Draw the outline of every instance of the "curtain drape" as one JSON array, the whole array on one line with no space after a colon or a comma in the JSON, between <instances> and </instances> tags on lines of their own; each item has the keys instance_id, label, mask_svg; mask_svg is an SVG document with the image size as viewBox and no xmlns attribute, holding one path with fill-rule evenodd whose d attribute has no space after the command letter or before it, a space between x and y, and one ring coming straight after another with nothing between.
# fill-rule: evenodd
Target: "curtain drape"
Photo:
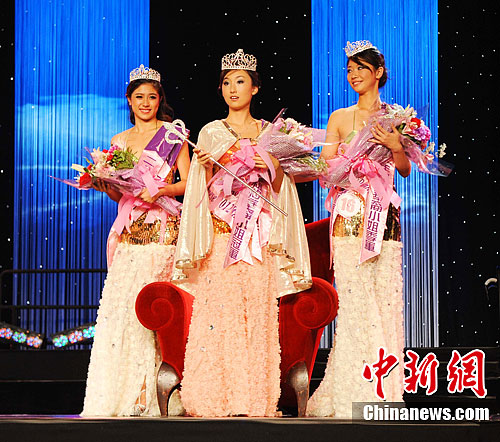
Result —
<instances>
[{"instance_id":1,"label":"curtain drape","mask_svg":"<svg viewBox=\"0 0 500 442\"><path fill-rule=\"evenodd\" d=\"M389 80L381 92L381 99L390 104L397 103L405 107L409 104L416 109L433 133L433 139L437 145L438 123L438 0L312 0L312 73L313 119L315 127L326 127L330 113L338 108L356 104L356 95L349 86L346 77L346 56L343 49L348 41L369 40L384 54L389 72ZM438 258L437 178L418 172L414 166L411 175L406 179L396 176L396 188L402 199L403 272L405 300L406 342L407 346L429 346L438 345ZM314 215L316 220L329 216L324 205L326 193L315 181L315 199ZM332 345L330 331L325 334L322 345L327 347Z\"/></svg>"},{"instance_id":2,"label":"curtain drape","mask_svg":"<svg viewBox=\"0 0 500 442\"><path fill-rule=\"evenodd\" d=\"M15 0L15 170L14 269L89 269L106 267L105 248L108 231L118 208L106 195L95 191L78 191L50 177L73 178L77 173L69 168L74 163L85 164L86 148L107 148L113 135L130 127L125 93L129 71L143 63L148 66L149 50L149 0L119 0L111 1L89 0ZM100 273L74 274L44 274L15 276L13 302L22 305L97 305L105 274ZM42 331L48 334L95 320L95 311L63 310L35 310L22 313L18 318L22 327Z\"/></svg>"}]
</instances>

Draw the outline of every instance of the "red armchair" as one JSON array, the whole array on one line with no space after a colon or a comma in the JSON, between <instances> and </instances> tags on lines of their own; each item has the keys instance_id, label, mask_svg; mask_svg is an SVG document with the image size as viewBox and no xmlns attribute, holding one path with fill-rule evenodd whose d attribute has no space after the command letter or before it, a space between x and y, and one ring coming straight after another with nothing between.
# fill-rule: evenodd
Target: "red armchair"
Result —
<instances>
[{"instance_id":1,"label":"red armchair","mask_svg":"<svg viewBox=\"0 0 500 442\"><path fill-rule=\"evenodd\" d=\"M281 354L281 386L282 392L279 405L283 408L292 408L297 406L297 413L299 417L304 416L306 412L307 401L309 397L309 385L317 352L324 327L335 319L338 308L338 297L333 285L333 272L329 264L330 257L329 234L329 218L306 224L306 230L311 262L311 269L313 277L313 285L309 290L295 294L285 296L280 299L279 317Z\"/></svg>"},{"instance_id":2,"label":"red armchair","mask_svg":"<svg viewBox=\"0 0 500 442\"><path fill-rule=\"evenodd\" d=\"M330 268L330 252L329 229L329 218L325 218L315 222L305 224L309 250L311 266L311 270L313 277L321 278L333 284L334 278L333 268Z\"/></svg>"},{"instance_id":3,"label":"red armchair","mask_svg":"<svg viewBox=\"0 0 500 442\"><path fill-rule=\"evenodd\" d=\"M192 312L193 296L168 282L155 282L148 285L141 290L136 301L136 315L143 326L156 332L160 347L162 359L162 364L158 372L157 387L158 400L162 417L168 415L168 401L172 392L180 383L184 367L184 356Z\"/></svg>"},{"instance_id":4,"label":"red armchair","mask_svg":"<svg viewBox=\"0 0 500 442\"><path fill-rule=\"evenodd\" d=\"M305 416L307 401L309 397L309 385L313 368L324 327L333 321L337 313L338 305L337 297L333 287L330 283L320 278L313 277L313 286L309 290L281 298L279 311L280 319L279 329L281 352L281 390L280 407L285 408L297 406L298 417Z\"/></svg>"},{"instance_id":5,"label":"red armchair","mask_svg":"<svg viewBox=\"0 0 500 442\"><path fill-rule=\"evenodd\" d=\"M282 393L279 405L284 408L297 406L299 416L304 416L309 395L309 384L317 351L324 327L334 320L337 312L338 301L336 292L332 285L333 273L329 266L328 218L314 223L306 224L306 230L311 258L313 285L309 290L297 294L287 295L280 299L279 316L281 355L281 381ZM192 296L169 282L157 282L148 285L139 293L136 303L136 310L139 321L147 328L156 331L160 345L163 362L158 375L158 398L162 416L168 415L168 398L181 381L184 364L184 356L192 310Z\"/></svg>"}]
</instances>

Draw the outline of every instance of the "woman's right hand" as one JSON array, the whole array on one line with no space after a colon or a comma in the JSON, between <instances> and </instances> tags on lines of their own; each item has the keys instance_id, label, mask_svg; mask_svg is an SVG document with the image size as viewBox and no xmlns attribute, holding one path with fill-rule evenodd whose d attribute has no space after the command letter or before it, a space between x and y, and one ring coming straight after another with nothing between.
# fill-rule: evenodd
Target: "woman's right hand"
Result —
<instances>
[{"instance_id":1,"label":"woman's right hand","mask_svg":"<svg viewBox=\"0 0 500 442\"><path fill-rule=\"evenodd\" d=\"M211 157L210 153L199 148L196 148L192 151L197 155L197 159L199 163L207 169L211 170L213 168L213 164L211 161Z\"/></svg>"},{"instance_id":2,"label":"woman's right hand","mask_svg":"<svg viewBox=\"0 0 500 442\"><path fill-rule=\"evenodd\" d=\"M110 185L103 180L98 178L93 178L92 181L92 186L95 190L106 193L113 201L118 202L122 196L120 192L119 192Z\"/></svg>"},{"instance_id":3,"label":"woman's right hand","mask_svg":"<svg viewBox=\"0 0 500 442\"><path fill-rule=\"evenodd\" d=\"M93 178L92 181L92 187L96 190L102 192L108 193L110 189L110 186L106 182L99 178Z\"/></svg>"}]
</instances>

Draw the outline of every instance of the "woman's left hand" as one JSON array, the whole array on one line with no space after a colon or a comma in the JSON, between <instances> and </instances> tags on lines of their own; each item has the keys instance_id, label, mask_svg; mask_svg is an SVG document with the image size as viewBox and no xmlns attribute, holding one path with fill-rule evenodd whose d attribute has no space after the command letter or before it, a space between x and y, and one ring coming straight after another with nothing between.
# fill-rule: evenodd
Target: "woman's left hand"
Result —
<instances>
[{"instance_id":1,"label":"woman's left hand","mask_svg":"<svg viewBox=\"0 0 500 442\"><path fill-rule=\"evenodd\" d=\"M259 154L256 153L253 159L255 163L255 167L258 168L266 170L268 167L266 163L264 161ZM276 170L279 166L279 161L271 155L269 155L270 158Z\"/></svg>"},{"instance_id":2,"label":"woman's left hand","mask_svg":"<svg viewBox=\"0 0 500 442\"><path fill-rule=\"evenodd\" d=\"M156 194L155 196L151 196L147 188L144 188L140 194L138 196L139 198L148 203L154 203L156 200L160 195L160 193Z\"/></svg>"},{"instance_id":3,"label":"woman's left hand","mask_svg":"<svg viewBox=\"0 0 500 442\"><path fill-rule=\"evenodd\" d=\"M392 127L392 133L386 130L377 122L374 127L371 128L373 138L368 141L383 145L390 149L393 152L399 152L403 150L400 140L400 134L397 129L393 124Z\"/></svg>"}]
</instances>

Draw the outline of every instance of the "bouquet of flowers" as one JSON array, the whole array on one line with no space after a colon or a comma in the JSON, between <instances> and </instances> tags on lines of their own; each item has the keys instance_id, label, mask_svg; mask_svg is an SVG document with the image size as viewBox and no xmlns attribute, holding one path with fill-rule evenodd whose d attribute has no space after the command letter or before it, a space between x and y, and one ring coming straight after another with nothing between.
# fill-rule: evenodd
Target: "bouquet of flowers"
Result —
<instances>
[{"instance_id":1,"label":"bouquet of flowers","mask_svg":"<svg viewBox=\"0 0 500 442\"><path fill-rule=\"evenodd\" d=\"M72 182L66 183L80 189L88 189L92 188L92 179L99 178L107 181L112 177L116 179L122 175L126 174L128 170L133 169L138 160L130 150L124 150L117 146L113 145L107 150L94 149L91 151L87 148L92 160L86 159L88 163L86 167L73 163L72 168L81 174Z\"/></svg>"},{"instance_id":2,"label":"bouquet of flowers","mask_svg":"<svg viewBox=\"0 0 500 442\"><path fill-rule=\"evenodd\" d=\"M263 134L259 140L259 144L262 144L266 151L278 159L285 173L295 176L300 175L318 177L327 171L327 164L323 159L319 157L319 153L313 150L317 146L324 144L326 136L326 131L305 126L290 118L285 119L281 118L277 118L272 124L271 128Z\"/></svg>"},{"instance_id":3,"label":"bouquet of flowers","mask_svg":"<svg viewBox=\"0 0 500 442\"><path fill-rule=\"evenodd\" d=\"M452 169L447 170L446 163L436 160L434 155L435 149L435 142L430 142L431 132L422 119L417 118L417 114L415 110L408 106L405 109L396 104L391 106L387 106L387 112L381 119L393 119L401 122L396 127L402 136L401 142L408 158L418 166L421 171L439 175L448 175ZM445 154L446 144L442 143L439 147L437 154L437 158L442 158Z\"/></svg>"},{"instance_id":4,"label":"bouquet of flowers","mask_svg":"<svg viewBox=\"0 0 500 442\"><path fill-rule=\"evenodd\" d=\"M129 149L123 149L119 146L113 145L108 150L93 149L92 151L85 149L89 152L91 159L86 158L88 165L84 166L77 164L72 164L72 169L76 170L80 174L74 180L54 178L80 190L87 190L93 188L92 183L94 179L99 179L110 185L120 193L130 195L136 197L141 193L144 188L157 190L167 184L153 174L146 168L142 166L139 160ZM160 207L170 214L175 215L179 214L182 204L173 198L162 196L155 200L154 204ZM153 196L153 191L149 191Z\"/></svg>"},{"instance_id":5,"label":"bouquet of flowers","mask_svg":"<svg viewBox=\"0 0 500 442\"><path fill-rule=\"evenodd\" d=\"M337 186L347 188L354 177L358 178L365 173L368 168L374 173L380 174L385 165L392 159L392 152L385 146L370 141L373 137L371 129L376 122L386 130L390 131L393 125L401 135L400 140L406 155L422 172L440 176L448 176L454 166L438 159L444 157L445 144L441 145L435 157L434 153L435 144L430 142L431 132L422 119L418 118L415 110L409 106L405 108L397 104L391 105L383 104L382 109L374 115L370 121L349 144L341 144L345 149L344 153L328 161L328 173L322 176L320 180L325 187Z\"/></svg>"}]
</instances>

